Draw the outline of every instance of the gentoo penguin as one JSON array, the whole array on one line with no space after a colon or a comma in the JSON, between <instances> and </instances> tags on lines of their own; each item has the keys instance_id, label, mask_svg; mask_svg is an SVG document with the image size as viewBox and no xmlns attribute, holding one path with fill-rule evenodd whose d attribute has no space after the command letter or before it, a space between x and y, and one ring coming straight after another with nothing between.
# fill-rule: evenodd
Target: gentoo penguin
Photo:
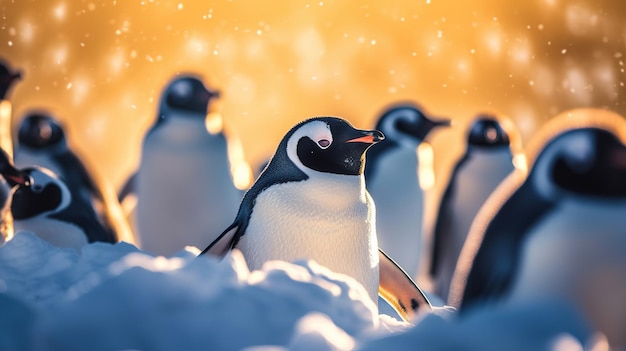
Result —
<instances>
[{"instance_id":1,"label":"gentoo penguin","mask_svg":"<svg viewBox=\"0 0 626 351\"><path fill-rule=\"evenodd\" d=\"M12 194L10 209L12 214L15 232L24 231L29 231L48 241L55 246L73 248L79 251L86 243L98 241L114 243L117 239L114 232L102 225L90 203L85 203L81 197L71 191L64 181L51 171L42 167L36 166L19 169L15 168L6 153L3 149L0 155L0 172L14 190Z\"/></svg>"},{"instance_id":2,"label":"gentoo penguin","mask_svg":"<svg viewBox=\"0 0 626 351\"><path fill-rule=\"evenodd\" d=\"M203 252L221 257L234 248L241 250L251 270L261 268L264 262L271 260L293 261L300 259L312 259L336 272L347 274L363 284L373 301L377 301L378 290L409 319L419 308L430 307L428 300L406 274L387 256L378 250L375 228L375 206L365 187L363 173L366 149L385 138L381 132L358 130L342 119L333 117L318 117L303 121L295 126L283 138L270 162L244 197L234 222L223 231ZM399 294L389 285L399 283L411 286Z\"/></svg>"},{"instance_id":3,"label":"gentoo penguin","mask_svg":"<svg viewBox=\"0 0 626 351\"><path fill-rule=\"evenodd\" d=\"M120 193L121 201L133 194L138 198L133 221L143 249L158 255L172 255L189 245L199 247L206 246L207 233L218 233L228 225L237 212L243 193L235 186L231 174L226 135L219 128L208 130L208 111L210 101L219 96L219 92L207 89L199 77L189 75L180 75L171 81L165 89L162 96L157 120L148 132L143 142L139 169Z\"/></svg>"},{"instance_id":4,"label":"gentoo penguin","mask_svg":"<svg viewBox=\"0 0 626 351\"><path fill-rule=\"evenodd\" d=\"M380 247L413 277L417 275L422 247L422 230L424 210L424 195L418 177L420 160L418 160L417 149L434 127L449 126L450 120L435 120L428 117L414 104L410 103L394 104L385 110L377 122L376 129L382 131L386 138L385 142L375 145L368 151L365 172L366 186L377 206L377 230Z\"/></svg>"},{"instance_id":5,"label":"gentoo penguin","mask_svg":"<svg viewBox=\"0 0 626 351\"><path fill-rule=\"evenodd\" d=\"M459 306L461 314L480 305L521 301L548 297L574 303L586 316L594 328L604 333L613 347L626 347L623 331L626 327L626 307L621 303L626 292L626 242L625 238L626 218L626 124L621 117L609 111L593 109L580 109L566 112L550 121L530 143L528 156L534 161L528 174L516 171L499 186L478 214L459 260L459 268L455 274L449 302ZM459 285L461 294L452 294L458 289L453 285Z\"/></svg>"},{"instance_id":6,"label":"gentoo penguin","mask_svg":"<svg viewBox=\"0 0 626 351\"><path fill-rule=\"evenodd\" d=\"M14 161L18 169L37 165L45 168L62 179L66 186L68 186L74 197L81 197L80 203L87 204L96 211L100 222L120 240L135 243L134 237L111 185L92 168L88 168L78 155L72 151L68 144L63 125L51 115L43 110L26 112L19 125Z\"/></svg>"},{"instance_id":7,"label":"gentoo penguin","mask_svg":"<svg viewBox=\"0 0 626 351\"><path fill-rule=\"evenodd\" d=\"M467 134L467 146L463 155L456 164L451 174L449 183L441 200L433 235L432 261L430 267L430 272L434 286L433 290L436 295L446 299L449 291L449 287L456 265L457 260L464 243L471 224L477 212L487 198L502 180L514 170L513 160L514 152L511 147L512 122L501 116L483 114L474 118Z\"/></svg>"},{"instance_id":8,"label":"gentoo penguin","mask_svg":"<svg viewBox=\"0 0 626 351\"><path fill-rule=\"evenodd\" d=\"M21 79L21 72L11 70L7 63L0 59L0 148L4 149L12 158L13 152L13 143L11 130L12 104L8 98L8 94L14 83ZM0 243L2 243L4 238L10 238L12 235L12 220L9 209L7 205L7 201L9 197L10 188L4 179L0 178Z\"/></svg>"}]
</instances>

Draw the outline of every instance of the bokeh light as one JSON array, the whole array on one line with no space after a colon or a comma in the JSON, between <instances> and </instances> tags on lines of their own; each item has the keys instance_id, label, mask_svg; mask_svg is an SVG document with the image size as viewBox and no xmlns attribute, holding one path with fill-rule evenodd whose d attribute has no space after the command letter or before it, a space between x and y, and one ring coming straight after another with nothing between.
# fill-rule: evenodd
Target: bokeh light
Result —
<instances>
[{"instance_id":1,"label":"bokeh light","mask_svg":"<svg viewBox=\"0 0 626 351\"><path fill-rule=\"evenodd\" d=\"M138 0L134 1L3 0L0 4L0 55L24 71L24 78L12 92L14 126L28 109L46 108L68 125L72 144L109 176L115 186L119 186L137 165L143 135L154 119L162 87L176 72L193 72L202 75L209 86L222 91L219 108L226 129L240 138L245 158L255 169L271 155L284 132L299 120L316 115L340 115L361 128L371 127L382 108L395 101L414 100L436 115L465 120L482 111L498 111L514 119L526 139L544 122L564 109L589 106L607 108L626 115L624 92L624 49L626 42L626 19L623 2L611 0L585 1L532 0L527 2L427 0L312 1L282 0L265 3L249 0L196 1ZM435 157L443 144L434 140Z\"/></svg>"}]
</instances>

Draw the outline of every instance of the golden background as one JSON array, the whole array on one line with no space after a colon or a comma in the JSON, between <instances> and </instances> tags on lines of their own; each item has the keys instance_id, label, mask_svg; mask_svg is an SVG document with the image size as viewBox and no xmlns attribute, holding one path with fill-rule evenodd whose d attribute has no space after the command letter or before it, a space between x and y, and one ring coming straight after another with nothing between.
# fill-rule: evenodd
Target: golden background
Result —
<instances>
[{"instance_id":1,"label":"golden background","mask_svg":"<svg viewBox=\"0 0 626 351\"><path fill-rule=\"evenodd\" d=\"M166 1L146 0L68 1L0 0L0 56L25 73L12 92L14 128L27 110L46 109L67 125L71 145L119 187L137 165L143 135L154 119L162 87L178 72L193 72L202 75L209 86L223 91L216 109L222 114L227 130L241 137L246 157L254 169L271 155L285 132L296 122L315 115L339 115L351 121L358 128L372 128L381 109L397 100L416 100L427 112L464 121L482 111L495 111L512 117L526 141L541 123L567 108L588 106L608 108L624 115L624 50L626 42L626 14L622 0L582 1L544 0L516 1L391 0L363 1L315 1L285 0L266 2L250 0L208 1ZM449 138L453 133L440 131L434 135L435 158L463 142Z\"/></svg>"}]
</instances>

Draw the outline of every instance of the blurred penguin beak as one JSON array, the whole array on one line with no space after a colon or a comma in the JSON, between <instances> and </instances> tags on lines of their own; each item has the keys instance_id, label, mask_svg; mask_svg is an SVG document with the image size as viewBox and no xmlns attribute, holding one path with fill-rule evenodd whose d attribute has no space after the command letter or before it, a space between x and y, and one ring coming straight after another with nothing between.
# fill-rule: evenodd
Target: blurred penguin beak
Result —
<instances>
[{"instance_id":1,"label":"blurred penguin beak","mask_svg":"<svg viewBox=\"0 0 626 351\"><path fill-rule=\"evenodd\" d=\"M6 169L2 171L2 175L10 186L13 187L19 185L25 186L29 186L31 182L29 176L18 170L14 168L9 168L11 169Z\"/></svg>"}]
</instances>

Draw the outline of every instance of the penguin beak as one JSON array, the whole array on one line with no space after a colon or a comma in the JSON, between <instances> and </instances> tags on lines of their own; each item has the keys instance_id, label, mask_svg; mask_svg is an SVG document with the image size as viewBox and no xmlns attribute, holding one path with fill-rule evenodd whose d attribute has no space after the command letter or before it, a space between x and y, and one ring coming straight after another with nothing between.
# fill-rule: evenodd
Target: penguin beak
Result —
<instances>
[{"instance_id":1,"label":"penguin beak","mask_svg":"<svg viewBox=\"0 0 626 351\"><path fill-rule=\"evenodd\" d=\"M382 132L375 130L371 130L373 131L359 131L364 134L364 135L351 139L350 139L345 142L351 143L356 142L361 143L374 144L381 141L385 139L385 138Z\"/></svg>"},{"instance_id":2,"label":"penguin beak","mask_svg":"<svg viewBox=\"0 0 626 351\"><path fill-rule=\"evenodd\" d=\"M29 186L31 182L30 177L26 174L20 171L13 167L7 167L6 169L2 170L1 174L5 179L11 188L12 188L18 185L25 186Z\"/></svg>"},{"instance_id":3,"label":"penguin beak","mask_svg":"<svg viewBox=\"0 0 626 351\"><path fill-rule=\"evenodd\" d=\"M21 79L22 77L22 75L21 71L17 71L11 75L11 79L13 80L17 79Z\"/></svg>"},{"instance_id":4,"label":"penguin beak","mask_svg":"<svg viewBox=\"0 0 626 351\"><path fill-rule=\"evenodd\" d=\"M432 121L433 125L433 127L438 127L443 126L447 127L451 126L451 120L447 119L440 119L442 120L438 120Z\"/></svg>"},{"instance_id":5,"label":"penguin beak","mask_svg":"<svg viewBox=\"0 0 626 351\"><path fill-rule=\"evenodd\" d=\"M0 149L0 173L5 179L10 186L12 188L18 185L29 186L31 182L30 176L24 172L17 169L13 164L9 156L4 150Z\"/></svg>"}]
</instances>

